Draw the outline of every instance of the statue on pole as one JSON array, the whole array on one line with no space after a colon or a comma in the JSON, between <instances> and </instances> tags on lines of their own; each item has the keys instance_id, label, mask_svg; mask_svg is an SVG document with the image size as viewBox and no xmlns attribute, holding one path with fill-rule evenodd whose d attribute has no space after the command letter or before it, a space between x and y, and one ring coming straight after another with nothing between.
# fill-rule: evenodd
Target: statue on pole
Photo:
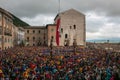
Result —
<instances>
[{"instance_id":1,"label":"statue on pole","mask_svg":"<svg viewBox=\"0 0 120 80\"><path fill-rule=\"evenodd\" d=\"M74 50L74 54L76 54L76 50L77 44L76 39L74 39L73 44Z\"/></svg>"},{"instance_id":2,"label":"statue on pole","mask_svg":"<svg viewBox=\"0 0 120 80\"><path fill-rule=\"evenodd\" d=\"M50 56L52 60L53 48L53 37L51 37L50 46Z\"/></svg>"}]
</instances>

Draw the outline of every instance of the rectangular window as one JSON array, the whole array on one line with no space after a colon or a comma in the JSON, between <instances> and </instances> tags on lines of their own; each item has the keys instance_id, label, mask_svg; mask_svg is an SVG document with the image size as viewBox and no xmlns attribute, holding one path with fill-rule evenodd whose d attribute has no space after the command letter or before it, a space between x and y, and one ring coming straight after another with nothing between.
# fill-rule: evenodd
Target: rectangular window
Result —
<instances>
[{"instance_id":1,"label":"rectangular window","mask_svg":"<svg viewBox=\"0 0 120 80\"><path fill-rule=\"evenodd\" d=\"M39 32L40 34L40 29Z\"/></svg>"},{"instance_id":2,"label":"rectangular window","mask_svg":"<svg viewBox=\"0 0 120 80\"><path fill-rule=\"evenodd\" d=\"M54 39L54 36L51 36L51 39Z\"/></svg>"},{"instance_id":3,"label":"rectangular window","mask_svg":"<svg viewBox=\"0 0 120 80\"><path fill-rule=\"evenodd\" d=\"M33 37L33 41L35 41L35 37Z\"/></svg>"},{"instance_id":4,"label":"rectangular window","mask_svg":"<svg viewBox=\"0 0 120 80\"><path fill-rule=\"evenodd\" d=\"M35 46L35 44L32 45Z\"/></svg>"},{"instance_id":5,"label":"rectangular window","mask_svg":"<svg viewBox=\"0 0 120 80\"><path fill-rule=\"evenodd\" d=\"M35 33L35 30L33 30L33 33Z\"/></svg>"},{"instance_id":6,"label":"rectangular window","mask_svg":"<svg viewBox=\"0 0 120 80\"><path fill-rule=\"evenodd\" d=\"M29 33L29 30L27 30L27 33Z\"/></svg>"},{"instance_id":7,"label":"rectangular window","mask_svg":"<svg viewBox=\"0 0 120 80\"><path fill-rule=\"evenodd\" d=\"M55 31L53 30L55 29L51 29L51 32Z\"/></svg>"},{"instance_id":8,"label":"rectangular window","mask_svg":"<svg viewBox=\"0 0 120 80\"><path fill-rule=\"evenodd\" d=\"M76 25L74 25L74 29L76 29Z\"/></svg>"},{"instance_id":9,"label":"rectangular window","mask_svg":"<svg viewBox=\"0 0 120 80\"><path fill-rule=\"evenodd\" d=\"M27 41L29 41L29 37L27 37Z\"/></svg>"},{"instance_id":10,"label":"rectangular window","mask_svg":"<svg viewBox=\"0 0 120 80\"><path fill-rule=\"evenodd\" d=\"M68 34L65 34L65 38L68 38Z\"/></svg>"},{"instance_id":11,"label":"rectangular window","mask_svg":"<svg viewBox=\"0 0 120 80\"><path fill-rule=\"evenodd\" d=\"M63 33L63 28L61 28L61 33Z\"/></svg>"}]
</instances>

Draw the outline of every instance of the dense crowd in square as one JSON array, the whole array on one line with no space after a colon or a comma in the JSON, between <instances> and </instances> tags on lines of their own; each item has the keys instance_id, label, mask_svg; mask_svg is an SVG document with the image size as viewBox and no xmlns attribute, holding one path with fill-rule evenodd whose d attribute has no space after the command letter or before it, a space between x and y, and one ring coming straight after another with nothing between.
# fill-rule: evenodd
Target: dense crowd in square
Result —
<instances>
[{"instance_id":1,"label":"dense crowd in square","mask_svg":"<svg viewBox=\"0 0 120 80\"><path fill-rule=\"evenodd\" d=\"M83 48L77 47L76 53L74 53L74 51L73 47L65 47L53 48L52 58L50 55L50 48L46 47L14 47L16 48L7 49L9 50L0 51L0 80L120 80L120 53L118 52L114 52L107 50L98 49L92 48Z\"/></svg>"}]
</instances>

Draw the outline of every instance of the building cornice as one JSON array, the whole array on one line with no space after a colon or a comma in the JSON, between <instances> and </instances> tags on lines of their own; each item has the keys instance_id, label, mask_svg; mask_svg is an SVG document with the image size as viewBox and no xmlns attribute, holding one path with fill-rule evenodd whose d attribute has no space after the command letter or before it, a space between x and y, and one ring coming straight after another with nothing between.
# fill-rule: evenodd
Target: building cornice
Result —
<instances>
[{"instance_id":1,"label":"building cornice","mask_svg":"<svg viewBox=\"0 0 120 80\"><path fill-rule=\"evenodd\" d=\"M23 28L25 29L45 29L47 27L43 26L29 26L27 27Z\"/></svg>"},{"instance_id":2,"label":"building cornice","mask_svg":"<svg viewBox=\"0 0 120 80\"><path fill-rule=\"evenodd\" d=\"M0 7L0 12L4 14L13 19L13 16L7 11L1 8Z\"/></svg>"}]
</instances>

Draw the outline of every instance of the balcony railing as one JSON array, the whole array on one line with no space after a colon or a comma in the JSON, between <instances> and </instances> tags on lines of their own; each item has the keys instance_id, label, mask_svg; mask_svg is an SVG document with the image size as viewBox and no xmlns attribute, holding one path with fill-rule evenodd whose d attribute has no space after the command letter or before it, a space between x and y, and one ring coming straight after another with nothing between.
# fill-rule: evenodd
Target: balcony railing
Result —
<instances>
[{"instance_id":1,"label":"balcony railing","mask_svg":"<svg viewBox=\"0 0 120 80\"><path fill-rule=\"evenodd\" d=\"M12 34L8 32L4 32L4 35L11 36L12 36Z\"/></svg>"}]
</instances>

